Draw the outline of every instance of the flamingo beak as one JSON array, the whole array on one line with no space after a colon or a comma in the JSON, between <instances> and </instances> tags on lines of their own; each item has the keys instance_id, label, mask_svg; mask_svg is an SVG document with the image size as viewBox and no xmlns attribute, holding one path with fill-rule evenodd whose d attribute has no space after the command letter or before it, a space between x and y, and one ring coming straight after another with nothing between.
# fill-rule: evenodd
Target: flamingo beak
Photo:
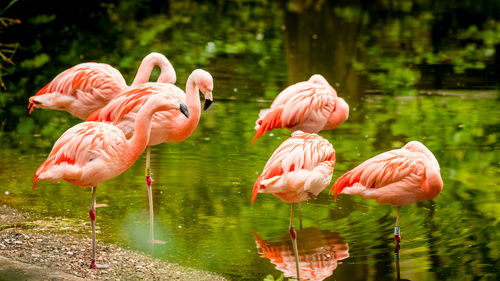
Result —
<instances>
[{"instance_id":1,"label":"flamingo beak","mask_svg":"<svg viewBox=\"0 0 500 281\"><path fill-rule=\"evenodd\" d=\"M207 92L209 93L203 95L205 96L204 111L205 111L209 108L213 101L212 93L211 92Z\"/></svg>"},{"instance_id":2,"label":"flamingo beak","mask_svg":"<svg viewBox=\"0 0 500 281\"><path fill-rule=\"evenodd\" d=\"M187 106L185 104L181 103L180 106L180 111L188 118L189 118L189 114Z\"/></svg>"},{"instance_id":3,"label":"flamingo beak","mask_svg":"<svg viewBox=\"0 0 500 281\"><path fill-rule=\"evenodd\" d=\"M204 105L204 111L205 111L209 108L212 103L212 100L206 99Z\"/></svg>"}]
</instances>

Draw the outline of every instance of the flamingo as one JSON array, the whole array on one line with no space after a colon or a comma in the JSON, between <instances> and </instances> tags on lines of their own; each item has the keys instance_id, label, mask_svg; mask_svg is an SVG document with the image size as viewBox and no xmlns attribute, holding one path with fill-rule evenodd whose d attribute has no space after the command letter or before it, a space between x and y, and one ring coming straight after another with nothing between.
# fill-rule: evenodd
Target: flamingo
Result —
<instances>
[{"instance_id":1,"label":"flamingo","mask_svg":"<svg viewBox=\"0 0 500 281\"><path fill-rule=\"evenodd\" d=\"M153 117L151 128L151 133L147 148L146 163L146 182L148 191L150 222L150 240L154 243L161 243L157 240L154 240L153 233L153 219L152 180L151 176L150 161L151 146L160 144L164 142L181 142L190 136L197 126L200 120L201 106L199 92L200 89L205 98L204 110L208 109L212 101L213 79L209 72L200 69L196 69L189 75L186 85L186 94L179 88L171 84L155 83L146 83L139 87L145 89L158 84L162 84L164 89L163 92L187 104L191 117L187 119L173 111L165 111L156 113ZM86 121L110 122L114 124L122 130L127 138L132 137L134 130L134 121L138 112L141 107L152 95L157 94L153 91L145 91L141 90L141 92L131 91L118 95L104 107L91 114Z\"/></svg>"},{"instance_id":2,"label":"flamingo","mask_svg":"<svg viewBox=\"0 0 500 281\"><path fill-rule=\"evenodd\" d=\"M395 230L394 232L396 243L399 244L401 239L399 222L400 214L400 207L408 205L417 202L435 198L441 191L443 187L443 182L440 173L440 168L437 160L430 150L424 145L417 141L410 141L400 149L397 149L385 152L367 160L358 166L338 178L332 186L330 190L330 194L335 193L335 201L338 194L342 194L359 195L367 199L375 199L377 203L381 204L397 206L397 214Z\"/></svg>"},{"instance_id":3,"label":"flamingo","mask_svg":"<svg viewBox=\"0 0 500 281\"><path fill-rule=\"evenodd\" d=\"M127 86L126 81L118 70L107 64L90 62L88 63L81 63L66 70L57 76L34 96L30 97L28 107L30 115L35 107L67 111L71 114L79 118L84 120L93 112L107 104L113 97L135 86L148 82L151 72L155 66L159 66L162 71L157 81L174 84L176 80L176 74L174 68L166 57L159 53L153 52L146 56L141 63L135 78L131 86Z\"/></svg>"},{"instance_id":4,"label":"flamingo","mask_svg":"<svg viewBox=\"0 0 500 281\"><path fill-rule=\"evenodd\" d=\"M287 128L292 131L299 130L310 133L316 133L322 130L334 129L347 120L349 113L349 107L345 100L337 96L336 92L323 76L315 74L307 81L297 83L288 87L277 96L269 109L260 110L259 118L256 122L256 133L251 144L265 133L275 128Z\"/></svg>"},{"instance_id":5,"label":"flamingo","mask_svg":"<svg viewBox=\"0 0 500 281\"><path fill-rule=\"evenodd\" d=\"M330 183L335 163L335 151L332 145L325 139L314 133L307 133L300 131L296 131L276 149L264 167L263 171L257 179L253 187L251 202L252 205L259 193L271 193L285 202L291 203L289 231L293 245L296 263L297 273L297 279L300 279L298 255L297 248L296 233L293 227L294 203L301 202L310 199L315 199L320 192Z\"/></svg>"},{"instance_id":6,"label":"flamingo","mask_svg":"<svg viewBox=\"0 0 500 281\"><path fill-rule=\"evenodd\" d=\"M77 186L86 187L92 186L92 200L89 212L92 230L92 251L91 268L106 268L110 266L96 264L95 207L96 189L100 183L119 175L132 166L146 147L149 139L152 116L155 112L167 110L169 111L176 110L180 111L189 118L188 110L186 105L166 95L157 95L150 98L141 109L135 118L135 132L131 138L127 140L124 133L114 125L102 122L84 122L76 125L66 131L55 143L47 159L39 166L33 178L34 183L33 190L39 180L57 181L62 179Z\"/></svg>"}]
</instances>

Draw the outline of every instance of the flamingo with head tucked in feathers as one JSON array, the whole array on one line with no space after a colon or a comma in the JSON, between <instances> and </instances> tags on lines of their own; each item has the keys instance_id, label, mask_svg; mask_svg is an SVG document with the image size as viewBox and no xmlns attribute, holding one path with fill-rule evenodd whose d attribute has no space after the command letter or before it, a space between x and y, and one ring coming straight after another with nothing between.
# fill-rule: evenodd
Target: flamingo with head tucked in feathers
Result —
<instances>
[{"instance_id":1,"label":"flamingo with head tucked in feathers","mask_svg":"<svg viewBox=\"0 0 500 281\"><path fill-rule=\"evenodd\" d=\"M253 203L259 193L270 193L281 199L282 201L291 203L290 222L289 230L294 249L297 271L297 279L300 279L296 237L296 233L293 227L294 204L300 202L310 199L314 199L330 183L335 163L335 152L333 146L327 140L316 134L305 133L301 131L295 131L290 138L286 140L275 150L257 179L253 187L251 202Z\"/></svg>"},{"instance_id":2,"label":"flamingo with head tucked in feathers","mask_svg":"<svg viewBox=\"0 0 500 281\"><path fill-rule=\"evenodd\" d=\"M29 98L29 114L36 108L43 108L67 111L71 114L81 119L86 119L91 113L104 106L117 95L122 93L135 86L148 82L152 71L155 66L160 66L161 72L157 82L171 83L175 83L176 79L176 74L174 68L166 57L162 54L153 52L146 56L142 61L135 78L131 86L127 86L126 81L118 70L107 64L90 62L79 64L68 69L58 75L35 95Z\"/></svg>"},{"instance_id":3,"label":"flamingo with head tucked in feathers","mask_svg":"<svg viewBox=\"0 0 500 281\"><path fill-rule=\"evenodd\" d=\"M342 98L338 97L336 92L323 76L315 74L307 81L297 83L288 87L279 94L274 100L270 108L261 110L255 127L256 133L252 141L253 142L267 132L277 128L286 128L292 131L299 130L310 133L316 133L322 130L334 129L347 120L349 113L349 106Z\"/></svg>"},{"instance_id":4,"label":"flamingo with head tucked in feathers","mask_svg":"<svg viewBox=\"0 0 500 281\"><path fill-rule=\"evenodd\" d=\"M135 128L133 136L127 140L123 131L114 125L102 122L83 122L67 130L55 143L50 154L37 170L33 178L34 184L34 190L39 179L52 181L65 180L74 185L85 187L92 186L92 200L89 214L91 219L92 233L92 251L91 268L103 268L108 267L96 264L95 217L95 207L96 187L102 182L117 176L132 166L147 146L149 139L152 116L155 112L164 111L180 111L188 118L188 110L185 104L167 95L159 94L150 98L139 111L135 120Z\"/></svg>"},{"instance_id":5,"label":"flamingo with head tucked in feathers","mask_svg":"<svg viewBox=\"0 0 500 281\"><path fill-rule=\"evenodd\" d=\"M367 160L358 166L338 178L330 190L330 194L335 193L335 200L338 194L342 194L359 195L367 199L375 199L377 203L382 204L397 206L397 214L395 230L395 240L399 244L401 239L399 222L400 212L400 207L408 205L420 201L432 199L440 193L443 187L443 182L440 173L440 167L433 153L424 145L417 141L411 141L401 148L385 152Z\"/></svg>"},{"instance_id":6,"label":"flamingo with head tucked in feathers","mask_svg":"<svg viewBox=\"0 0 500 281\"><path fill-rule=\"evenodd\" d=\"M201 69L195 69L188 78L186 85L186 93L176 86L171 84L161 83L146 83L136 88L141 90L132 90L117 96L104 107L98 110L89 116L87 121L109 122L122 129L128 139L135 131L134 123L137 115L140 109L155 92L143 90L156 85L163 85L164 89L164 93L176 99L185 102L190 112L190 118L186 119L182 115L172 111L167 111L157 112L153 117L151 128L151 133L147 148L146 163L146 182L148 190L150 223L150 240L154 243L159 241L154 239L153 231L153 215L152 182L150 164L150 147L165 142L181 142L191 135L199 123L201 111L201 107L199 91L202 92L205 98L205 110L209 107L213 99L212 93L213 89L213 78L208 72Z\"/></svg>"}]
</instances>

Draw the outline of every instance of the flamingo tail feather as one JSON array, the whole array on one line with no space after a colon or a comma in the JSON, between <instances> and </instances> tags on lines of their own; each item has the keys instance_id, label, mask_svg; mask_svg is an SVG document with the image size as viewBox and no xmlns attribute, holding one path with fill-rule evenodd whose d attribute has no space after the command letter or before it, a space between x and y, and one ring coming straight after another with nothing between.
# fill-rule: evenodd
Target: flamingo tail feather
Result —
<instances>
[{"instance_id":1,"label":"flamingo tail feather","mask_svg":"<svg viewBox=\"0 0 500 281\"><path fill-rule=\"evenodd\" d=\"M255 143L253 142L262 136L262 135L271 130L278 127L282 127L281 124L281 117L283 110L282 108L278 108L277 110L273 110L268 112L264 117L262 120L262 124L261 125L257 130L255 135L251 143L251 144Z\"/></svg>"}]
</instances>

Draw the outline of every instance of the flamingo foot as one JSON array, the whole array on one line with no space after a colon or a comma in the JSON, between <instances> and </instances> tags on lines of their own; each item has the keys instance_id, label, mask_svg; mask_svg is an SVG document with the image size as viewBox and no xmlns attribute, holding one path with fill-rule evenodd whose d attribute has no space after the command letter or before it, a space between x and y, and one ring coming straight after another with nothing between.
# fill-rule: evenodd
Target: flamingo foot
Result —
<instances>
[{"instance_id":1,"label":"flamingo foot","mask_svg":"<svg viewBox=\"0 0 500 281\"><path fill-rule=\"evenodd\" d=\"M150 238L149 242L152 244L166 244L166 242L161 240L152 239L152 241Z\"/></svg>"},{"instance_id":2,"label":"flamingo foot","mask_svg":"<svg viewBox=\"0 0 500 281\"><path fill-rule=\"evenodd\" d=\"M107 269L111 267L110 265L105 265L97 264L96 265L95 260L91 260L91 263L90 268L95 269Z\"/></svg>"}]
</instances>

